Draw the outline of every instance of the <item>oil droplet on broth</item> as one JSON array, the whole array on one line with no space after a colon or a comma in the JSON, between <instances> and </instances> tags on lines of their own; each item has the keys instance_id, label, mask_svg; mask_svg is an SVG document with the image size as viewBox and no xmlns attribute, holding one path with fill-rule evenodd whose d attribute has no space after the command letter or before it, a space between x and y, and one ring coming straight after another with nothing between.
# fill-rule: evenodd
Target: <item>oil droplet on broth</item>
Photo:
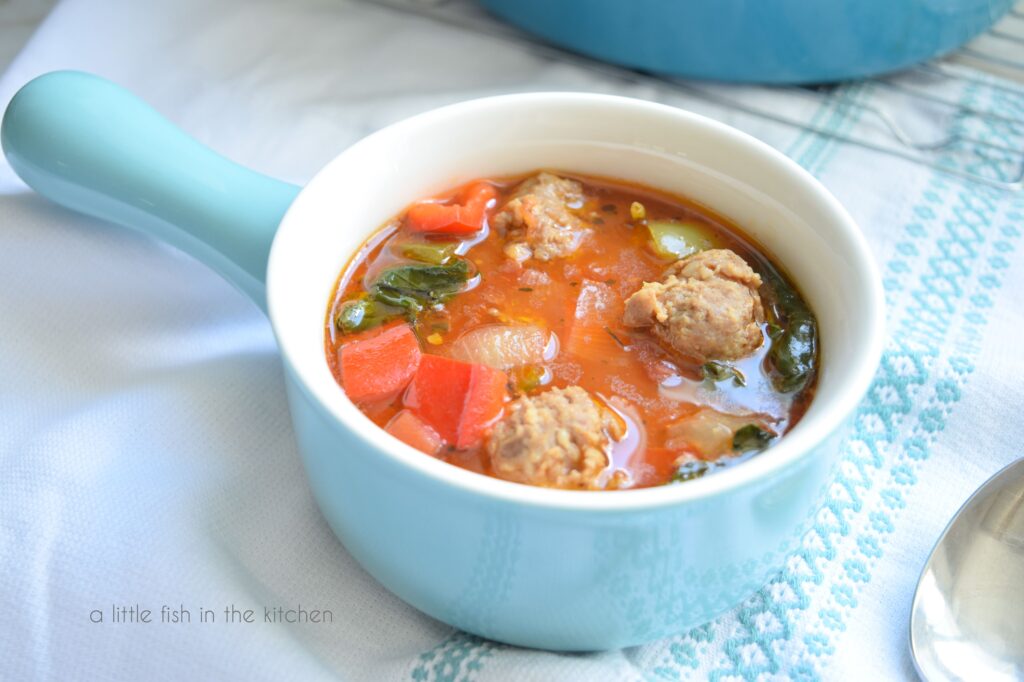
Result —
<instances>
[{"instance_id":1,"label":"oil droplet on broth","mask_svg":"<svg viewBox=\"0 0 1024 682\"><path fill-rule=\"evenodd\" d=\"M629 462L633 456L644 451L646 446L646 431L637 409L620 397L614 396L609 399L603 396L599 396L604 406L611 410L625 425L624 435L618 440L612 440L610 451L610 463L599 480L599 485L605 486L613 476L621 479L615 487L621 489L633 487L634 479Z\"/></svg>"}]
</instances>

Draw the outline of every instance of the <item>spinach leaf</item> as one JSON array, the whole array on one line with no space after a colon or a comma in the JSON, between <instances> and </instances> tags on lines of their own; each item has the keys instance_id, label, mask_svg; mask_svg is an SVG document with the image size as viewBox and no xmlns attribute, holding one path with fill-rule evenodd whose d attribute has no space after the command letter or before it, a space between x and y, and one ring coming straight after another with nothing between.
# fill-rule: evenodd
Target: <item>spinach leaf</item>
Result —
<instances>
[{"instance_id":1,"label":"spinach leaf","mask_svg":"<svg viewBox=\"0 0 1024 682\"><path fill-rule=\"evenodd\" d=\"M733 438L733 450L740 453L752 451L760 451L766 449L775 437L775 434L765 430L755 424L749 424L736 431Z\"/></svg>"},{"instance_id":2,"label":"spinach leaf","mask_svg":"<svg viewBox=\"0 0 1024 682\"><path fill-rule=\"evenodd\" d=\"M806 385L814 373L817 356L817 323L812 313L794 289L778 272L771 268L765 268L762 274L766 287L763 291L769 320L768 328L771 346L764 360L765 369L775 390L784 393L799 391Z\"/></svg>"},{"instance_id":3,"label":"spinach leaf","mask_svg":"<svg viewBox=\"0 0 1024 682\"><path fill-rule=\"evenodd\" d=\"M734 384L741 387L746 385L746 381L744 375L735 367L716 361L710 361L701 366L702 378L717 383L731 378Z\"/></svg>"},{"instance_id":4,"label":"spinach leaf","mask_svg":"<svg viewBox=\"0 0 1024 682\"><path fill-rule=\"evenodd\" d=\"M772 369L771 376L773 387L780 392L793 392L802 389L807 383L814 370L813 366L816 353L816 327L814 319L809 316L797 318L791 317L785 330L773 342L766 359Z\"/></svg>"},{"instance_id":5,"label":"spinach leaf","mask_svg":"<svg viewBox=\"0 0 1024 682\"><path fill-rule=\"evenodd\" d=\"M392 319L403 316L412 321L422 312L445 302L459 292L469 277L469 266L466 260L460 259L445 265L402 265L384 270L373 283L365 295L345 302L335 317L335 326L344 333L351 333L372 328Z\"/></svg>"},{"instance_id":6,"label":"spinach leaf","mask_svg":"<svg viewBox=\"0 0 1024 682\"><path fill-rule=\"evenodd\" d=\"M444 265L407 265L395 267L383 271L371 287L371 296L376 297L375 293L383 291L388 296L394 298L399 294L406 299L413 299L423 306L429 306L444 302L460 291L469 277L469 266L466 260L459 259Z\"/></svg>"},{"instance_id":7,"label":"spinach leaf","mask_svg":"<svg viewBox=\"0 0 1024 682\"><path fill-rule=\"evenodd\" d=\"M375 327L389 320L404 314L404 308L397 307L369 298L360 298L345 302L335 316L335 325L342 333L354 333Z\"/></svg>"},{"instance_id":8,"label":"spinach leaf","mask_svg":"<svg viewBox=\"0 0 1024 682\"><path fill-rule=\"evenodd\" d=\"M413 313L419 313L423 308L423 304L416 298L410 295L405 294L398 290L375 287L372 293L374 300L381 303Z\"/></svg>"}]
</instances>

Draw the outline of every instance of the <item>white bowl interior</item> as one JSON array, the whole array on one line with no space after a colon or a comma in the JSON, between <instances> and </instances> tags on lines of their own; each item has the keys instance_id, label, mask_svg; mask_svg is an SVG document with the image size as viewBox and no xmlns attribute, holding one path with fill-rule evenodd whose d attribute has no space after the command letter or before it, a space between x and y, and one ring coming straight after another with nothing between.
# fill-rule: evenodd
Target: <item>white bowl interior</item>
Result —
<instances>
[{"instance_id":1,"label":"white bowl interior","mask_svg":"<svg viewBox=\"0 0 1024 682\"><path fill-rule=\"evenodd\" d=\"M381 449L381 456L394 456L425 473L482 492L543 504L610 507L657 504L711 493L764 474L809 451L840 424L866 390L879 360L884 308L878 276L859 230L835 199L804 170L775 150L727 126L671 107L618 97L569 93L539 93L476 100L433 111L384 129L349 148L323 169L300 194L283 221L272 250L268 275L268 307L283 355L315 398L341 423ZM334 381L324 358L323 325L332 287L351 256L375 230L413 201L477 177L515 174L545 168L629 180L695 200L731 219L769 250L769 255L795 279L819 320L823 363L816 396L804 419L775 447L747 463L683 486L598 494L538 489L483 477L432 459L391 438L360 413Z\"/></svg>"}]
</instances>

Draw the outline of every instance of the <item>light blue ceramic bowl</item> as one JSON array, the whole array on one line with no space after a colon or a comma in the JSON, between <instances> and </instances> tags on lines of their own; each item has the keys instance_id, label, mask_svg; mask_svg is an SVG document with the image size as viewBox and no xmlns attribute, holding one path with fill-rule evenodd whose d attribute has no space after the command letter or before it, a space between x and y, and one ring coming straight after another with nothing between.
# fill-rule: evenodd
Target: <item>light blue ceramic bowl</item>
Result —
<instances>
[{"instance_id":1,"label":"light blue ceramic bowl","mask_svg":"<svg viewBox=\"0 0 1024 682\"><path fill-rule=\"evenodd\" d=\"M736 81L776 83L816 83L864 77L897 70L951 51L987 29L1013 5L1013 0L708 0L480 0L497 15L556 44L590 56L631 67L679 76Z\"/></svg>"},{"instance_id":2,"label":"light blue ceramic bowl","mask_svg":"<svg viewBox=\"0 0 1024 682\"><path fill-rule=\"evenodd\" d=\"M59 71L29 82L12 101L3 120L2 145L13 168L34 190L68 207L153 233L212 265L268 311L281 349L294 426L311 485L324 516L350 553L387 588L417 608L456 627L509 643L554 649L587 650L633 645L687 629L723 613L764 584L801 539L830 481L844 425L867 388L879 361L883 334L883 304L879 279L860 231L831 195L800 167L762 143L722 124L670 107L618 97L563 93L514 95L473 101L432 111L381 130L341 153L302 190L244 169L203 148L124 90L98 77ZM817 395L805 418L779 444L748 463L684 485L622 492L575 492L534 488L477 475L414 451L373 425L337 387L324 359L323 335L328 299L338 272L367 236L411 201L473 177L524 172L540 167L615 176L687 195L736 220L779 259L802 287L820 320L823 365Z\"/></svg>"}]
</instances>

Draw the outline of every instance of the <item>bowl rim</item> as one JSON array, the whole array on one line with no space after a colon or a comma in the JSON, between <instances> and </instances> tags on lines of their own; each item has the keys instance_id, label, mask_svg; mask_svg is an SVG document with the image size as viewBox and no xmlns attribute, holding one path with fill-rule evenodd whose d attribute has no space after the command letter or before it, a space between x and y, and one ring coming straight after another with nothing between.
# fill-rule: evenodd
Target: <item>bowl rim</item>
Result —
<instances>
[{"instance_id":1,"label":"bowl rim","mask_svg":"<svg viewBox=\"0 0 1024 682\"><path fill-rule=\"evenodd\" d=\"M472 495L519 504L526 507L596 512L631 512L675 506L712 497L762 481L813 454L817 447L845 423L869 388L880 362L885 338L885 306L880 274L863 233L843 206L812 174L775 148L736 128L678 107L618 95L572 92L532 92L485 97L451 104L406 118L372 133L338 154L318 171L285 213L271 248L267 274L267 309L284 364L306 397L322 415L350 433L377 456L440 485ZM857 349L854 374L810 425L793 430L763 454L707 477L677 485L610 491L583 491L546 488L516 483L473 472L426 455L393 437L366 417L332 380L337 396L319 395L294 359L292 336L302 332L287 330L279 322L287 300L274 284L284 280L288 262L280 236L297 229L294 207L317 181L352 151L380 143L383 137L412 134L418 129L427 129L453 116L486 115L487 110L524 104L579 105L626 108L675 117L683 124L723 136L770 161L776 171L789 174L807 193L822 202L837 228L848 239L846 257L865 286L860 292L866 313L859 326L869 342ZM324 361L323 371L330 372Z\"/></svg>"}]
</instances>

